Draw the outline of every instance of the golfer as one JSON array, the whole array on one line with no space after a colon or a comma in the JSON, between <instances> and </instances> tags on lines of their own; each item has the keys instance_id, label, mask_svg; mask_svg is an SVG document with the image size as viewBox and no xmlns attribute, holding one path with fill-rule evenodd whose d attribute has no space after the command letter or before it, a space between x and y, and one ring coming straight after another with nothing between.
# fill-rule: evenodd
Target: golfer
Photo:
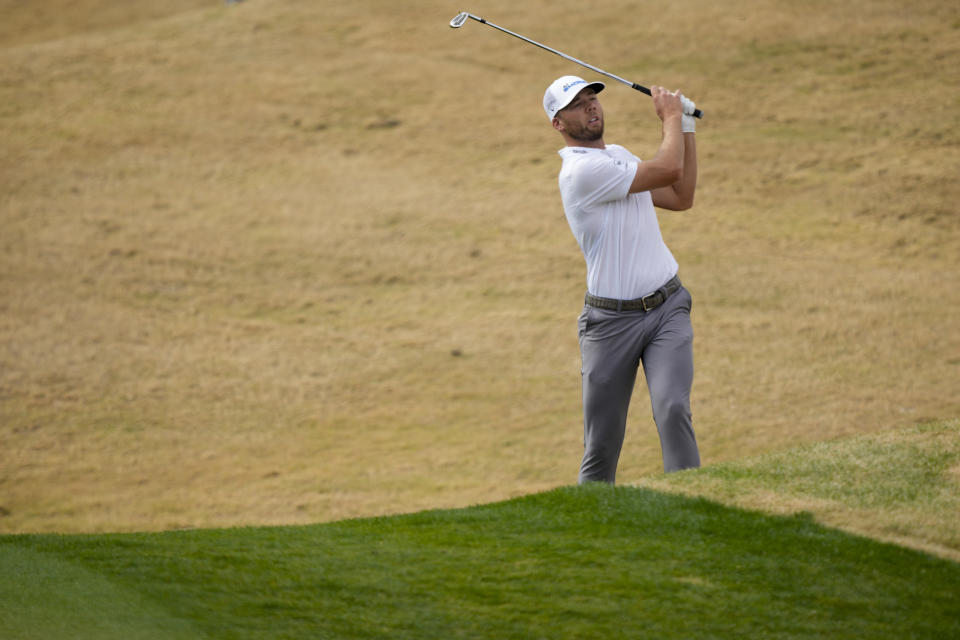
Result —
<instances>
[{"instance_id":1,"label":"golfer","mask_svg":"<svg viewBox=\"0 0 960 640\"><path fill-rule=\"evenodd\" d=\"M662 124L662 141L655 155L644 162L623 147L604 143L604 113L597 95L606 85L567 75L553 82L544 95L543 105L554 129L561 134L566 146L559 151L562 158L559 184L565 215L586 260L587 292L578 327L582 364L582 397L584 417L584 452L577 481L614 483L625 431L628 409L639 365L643 366L661 446L664 470L670 472L701 465L691 418L690 397L693 373L691 298L677 276L678 264L662 239L655 207L681 211L692 207L697 178L694 117L683 114L684 106L692 106L680 95L657 86L651 88L654 108Z\"/></svg>"}]
</instances>

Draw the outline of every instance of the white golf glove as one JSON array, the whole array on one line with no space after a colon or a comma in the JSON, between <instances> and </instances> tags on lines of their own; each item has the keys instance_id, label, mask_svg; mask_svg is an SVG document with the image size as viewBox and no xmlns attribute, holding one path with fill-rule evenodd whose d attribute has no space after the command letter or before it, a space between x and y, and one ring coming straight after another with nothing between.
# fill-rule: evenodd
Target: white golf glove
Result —
<instances>
[{"instance_id":1,"label":"white golf glove","mask_svg":"<svg viewBox=\"0 0 960 640\"><path fill-rule=\"evenodd\" d=\"M696 123L696 118L692 115L697 107L694 102L681 95L681 101L683 112L681 128L683 133L695 133Z\"/></svg>"}]
</instances>

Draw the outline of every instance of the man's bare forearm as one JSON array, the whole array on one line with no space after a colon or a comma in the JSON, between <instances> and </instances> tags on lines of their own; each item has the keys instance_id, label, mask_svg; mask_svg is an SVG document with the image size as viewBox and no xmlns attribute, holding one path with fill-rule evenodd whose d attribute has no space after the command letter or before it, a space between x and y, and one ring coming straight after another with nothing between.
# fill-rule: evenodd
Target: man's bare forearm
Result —
<instances>
[{"instance_id":1,"label":"man's bare forearm","mask_svg":"<svg viewBox=\"0 0 960 640\"><path fill-rule=\"evenodd\" d=\"M682 208L687 209L693 205L697 179L698 167L695 134L691 133L682 134L684 151L683 156L683 173L680 179L671 186L676 193Z\"/></svg>"},{"instance_id":2,"label":"man's bare forearm","mask_svg":"<svg viewBox=\"0 0 960 640\"><path fill-rule=\"evenodd\" d=\"M685 136L681 131L679 116L664 118L663 123L663 137L659 149L651 160L640 163L630 189L630 193L636 193L674 185L682 181L685 167Z\"/></svg>"}]
</instances>

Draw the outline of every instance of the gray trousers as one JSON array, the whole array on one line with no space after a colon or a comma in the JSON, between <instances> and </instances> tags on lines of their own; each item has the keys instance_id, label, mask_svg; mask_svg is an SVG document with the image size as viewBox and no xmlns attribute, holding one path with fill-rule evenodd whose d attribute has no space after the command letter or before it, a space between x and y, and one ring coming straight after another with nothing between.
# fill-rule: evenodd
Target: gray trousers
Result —
<instances>
[{"instance_id":1,"label":"gray trousers","mask_svg":"<svg viewBox=\"0 0 960 640\"><path fill-rule=\"evenodd\" d=\"M579 473L579 483L594 481L615 482L616 471L624 437L628 410L638 368L642 364L650 395L654 419L660 439L664 469L668 472L701 466L691 418L690 393L693 377L693 333L690 319L691 297L686 288L682 287L658 307L648 312L642 310L618 311L585 306L578 320L579 338L582 360L582 384L584 423L584 452Z\"/></svg>"}]
</instances>

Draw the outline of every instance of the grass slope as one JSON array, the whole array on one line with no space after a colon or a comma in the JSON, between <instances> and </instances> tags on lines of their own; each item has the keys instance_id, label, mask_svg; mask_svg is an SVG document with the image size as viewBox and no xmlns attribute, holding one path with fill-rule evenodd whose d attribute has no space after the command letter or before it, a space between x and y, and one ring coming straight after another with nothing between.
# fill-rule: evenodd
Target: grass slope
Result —
<instances>
[{"instance_id":1,"label":"grass slope","mask_svg":"<svg viewBox=\"0 0 960 640\"><path fill-rule=\"evenodd\" d=\"M0 584L0 635L6 639L20 639L51 640L65 638L76 640L155 640L202 637L185 621L143 595L138 588L123 587L107 577L100 567L88 567L62 556L34 551L27 547L0 543L0 564L3 574Z\"/></svg>"},{"instance_id":2,"label":"grass slope","mask_svg":"<svg viewBox=\"0 0 960 640\"><path fill-rule=\"evenodd\" d=\"M36 3L0 1L0 516L2 532L84 532L315 522L499 500L573 482L582 445L575 321L583 292L583 262L560 210L556 181L558 140L539 108L543 89L554 77L580 68L475 23L456 31L446 25L460 7L445 2L251 0L240 5L48 0L35 20ZM697 374L692 402L705 463L714 464L849 435L870 434L959 415L960 226L958 222L960 142L960 7L940 0L758 1L745 8L702 0L683 0L652 8L623 0L600 3L480 0L470 10L639 82L682 88L707 111L698 134L701 166L697 205L690 213L662 215L664 234L694 295ZM648 98L613 85L604 95L609 140L649 158L660 138ZM619 477L629 483L660 470L659 448L642 385L635 397Z\"/></svg>"},{"instance_id":3,"label":"grass slope","mask_svg":"<svg viewBox=\"0 0 960 640\"><path fill-rule=\"evenodd\" d=\"M644 487L705 497L730 505L787 515L801 510L814 514L820 523L860 534L909 546L960 562L960 420L947 423L933 423L905 430L867 435L784 450L734 462L710 466L690 473L651 476L636 483Z\"/></svg>"},{"instance_id":4,"label":"grass slope","mask_svg":"<svg viewBox=\"0 0 960 640\"><path fill-rule=\"evenodd\" d=\"M669 476L669 490L700 491L727 502L762 497L780 516L644 487L572 486L496 504L307 526L96 535L0 535L0 637L13 640L59 637L88 638L620 638L949 638L960 634L960 570L956 520L960 456L959 425L954 423L871 437L860 437ZM901 535L942 551L952 544L954 561L827 527L816 520L845 511L850 522L899 524Z\"/></svg>"},{"instance_id":5,"label":"grass slope","mask_svg":"<svg viewBox=\"0 0 960 640\"><path fill-rule=\"evenodd\" d=\"M144 603L140 625L147 638L182 629L186 638L684 638L947 638L960 634L960 564L824 528L807 516L773 517L646 489L594 487L560 489L507 502L454 511L440 511L302 527L76 536L29 535L0 538L0 559L44 558L40 566L58 578L53 598L36 583L36 573L27 572L18 586L4 580L0 632L11 640L41 638L45 620L63 618L79 624L76 637L100 637L97 630L117 623L97 597Z\"/></svg>"},{"instance_id":6,"label":"grass slope","mask_svg":"<svg viewBox=\"0 0 960 640\"><path fill-rule=\"evenodd\" d=\"M174 14L199 8L216 6L218 0L170 0L160 3L137 0L130 2L117 2L113 0L56 0L52 2L28 3L17 0L0 0L0 47L10 47L62 39L99 31L106 31L144 23Z\"/></svg>"}]
</instances>

